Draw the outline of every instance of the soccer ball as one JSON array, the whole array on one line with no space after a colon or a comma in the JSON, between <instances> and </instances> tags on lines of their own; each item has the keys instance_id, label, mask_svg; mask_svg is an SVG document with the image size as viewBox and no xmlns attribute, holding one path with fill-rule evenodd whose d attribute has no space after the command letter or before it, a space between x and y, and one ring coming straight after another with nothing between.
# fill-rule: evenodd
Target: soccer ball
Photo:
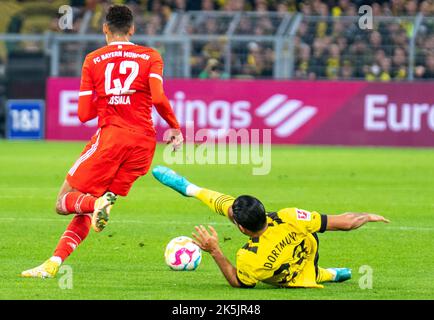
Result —
<instances>
[{"instance_id":1,"label":"soccer ball","mask_svg":"<svg viewBox=\"0 0 434 320\"><path fill-rule=\"evenodd\" d=\"M195 244L194 244L192 239L184 236L180 236L171 240L168 244L165 251L165 260L167 265L173 270L195 270L199 265L201 261L202 257L201 249Z\"/></svg>"}]
</instances>

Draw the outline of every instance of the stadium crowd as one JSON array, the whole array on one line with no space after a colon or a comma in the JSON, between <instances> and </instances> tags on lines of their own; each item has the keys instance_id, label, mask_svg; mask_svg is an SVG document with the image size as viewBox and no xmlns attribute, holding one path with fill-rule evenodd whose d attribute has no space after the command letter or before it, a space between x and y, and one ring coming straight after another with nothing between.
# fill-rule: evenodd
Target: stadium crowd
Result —
<instances>
[{"instance_id":1,"label":"stadium crowd","mask_svg":"<svg viewBox=\"0 0 434 320\"><path fill-rule=\"evenodd\" d=\"M221 11L236 12L240 11L255 12L254 18L247 16L242 18L234 31L235 35L275 35L284 15L290 13L301 12L304 16L293 41L295 55L293 77L297 79L364 79L372 81L395 81L408 79L409 43L414 27L415 17L420 13L433 19L424 19L416 40L416 47L414 77L421 79L434 79L434 0L351 1L341 0L181 0L70 0L70 4L74 9L74 22L72 30L61 31L58 26L57 9L66 1L60 0L37 1L33 0L2 0L2 12L10 19L1 19L0 32L25 33L42 33L48 30L56 32L79 32L94 33L100 31L106 7L114 3L126 3L134 10L136 18L137 34L156 35L162 34L172 14L177 12L194 11ZM192 76L202 78L268 78L272 77L275 58L273 41L254 41L231 43L230 75L224 67L228 42L223 36L220 40L199 41L193 42L191 60ZM189 34L222 35L228 30L231 19L224 15L206 15L200 20L192 20L185 30L175 31ZM362 30L357 27L358 9L363 4L371 5L374 17L403 17L399 19L374 21L374 30ZM87 12L91 12L90 20L86 23L86 31L82 27ZM26 50L32 50L35 44L27 43Z\"/></svg>"}]
</instances>

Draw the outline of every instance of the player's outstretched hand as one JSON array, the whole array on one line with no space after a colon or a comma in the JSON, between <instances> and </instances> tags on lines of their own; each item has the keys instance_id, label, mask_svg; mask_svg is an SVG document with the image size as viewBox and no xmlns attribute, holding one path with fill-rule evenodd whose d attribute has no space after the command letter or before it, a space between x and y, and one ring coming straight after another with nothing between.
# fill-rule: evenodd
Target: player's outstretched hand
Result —
<instances>
[{"instance_id":1,"label":"player's outstretched hand","mask_svg":"<svg viewBox=\"0 0 434 320\"><path fill-rule=\"evenodd\" d=\"M388 223L391 221L389 220L384 217L380 215L368 213L369 214L367 214L369 218L369 222L381 222Z\"/></svg>"},{"instance_id":2,"label":"player's outstretched hand","mask_svg":"<svg viewBox=\"0 0 434 320\"><path fill-rule=\"evenodd\" d=\"M183 135L180 129L175 129L171 128L165 132L164 141L167 141L167 144L171 144L174 152L180 149L182 145L184 140Z\"/></svg>"},{"instance_id":3,"label":"player's outstretched hand","mask_svg":"<svg viewBox=\"0 0 434 320\"><path fill-rule=\"evenodd\" d=\"M203 250L210 253L219 249L218 239L218 235L216 231L212 226L208 226L208 227L211 232L211 233L208 232L206 228L202 225L194 227L197 232L197 234L193 232L192 235L195 238L194 243L195 243Z\"/></svg>"}]
</instances>

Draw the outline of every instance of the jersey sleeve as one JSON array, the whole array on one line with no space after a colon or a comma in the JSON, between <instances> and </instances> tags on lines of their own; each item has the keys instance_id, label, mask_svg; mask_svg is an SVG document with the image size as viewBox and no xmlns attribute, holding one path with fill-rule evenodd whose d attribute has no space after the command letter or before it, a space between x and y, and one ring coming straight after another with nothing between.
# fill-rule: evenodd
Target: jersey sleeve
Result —
<instances>
[{"instance_id":1,"label":"jersey sleeve","mask_svg":"<svg viewBox=\"0 0 434 320\"><path fill-rule=\"evenodd\" d=\"M149 78L155 78L161 80L159 81L163 81L163 75L164 63L162 58L160 54L159 53L155 51L151 59L152 59L150 69Z\"/></svg>"},{"instance_id":2,"label":"jersey sleeve","mask_svg":"<svg viewBox=\"0 0 434 320\"><path fill-rule=\"evenodd\" d=\"M87 56L83 64L81 78L79 97L86 96L92 96L94 92L94 86L92 74L92 65L89 58Z\"/></svg>"},{"instance_id":3,"label":"jersey sleeve","mask_svg":"<svg viewBox=\"0 0 434 320\"><path fill-rule=\"evenodd\" d=\"M168 123L170 127L175 129L179 129L180 127L179 123L173 110L168 99L164 93L163 84L162 86L163 78L163 70L164 66L162 58L158 52L154 51L151 62L149 77L149 82L153 103L161 117Z\"/></svg>"},{"instance_id":4,"label":"jersey sleeve","mask_svg":"<svg viewBox=\"0 0 434 320\"><path fill-rule=\"evenodd\" d=\"M256 285L259 281L256 276L252 266L249 262L248 252L243 252L243 249L240 249L237 254L237 260L236 264L237 274L237 278L243 288L252 288L256 286Z\"/></svg>"},{"instance_id":5,"label":"jersey sleeve","mask_svg":"<svg viewBox=\"0 0 434 320\"><path fill-rule=\"evenodd\" d=\"M287 208L279 211L279 215L285 220L296 225L300 229L310 233L320 232L321 233L325 231L327 227L327 215L322 215L317 212L313 211L311 212L304 210L296 208Z\"/></svg>"}]
</instances>

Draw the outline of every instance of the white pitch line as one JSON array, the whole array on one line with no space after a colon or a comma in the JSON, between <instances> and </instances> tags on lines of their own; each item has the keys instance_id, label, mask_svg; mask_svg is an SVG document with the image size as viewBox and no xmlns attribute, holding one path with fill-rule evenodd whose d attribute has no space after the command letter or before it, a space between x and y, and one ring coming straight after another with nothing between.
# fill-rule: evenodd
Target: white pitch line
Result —
<instances>
[{"instance_id":1,"label":"white pitch line","mask_svg":"<svg viewBox=\"0 0 434 320\"><path fill-rule=\"evenodd\" d=\"M12 191L10 190L17 191L32 191L34 190L41 191L41 187L22 187L4 186L0 186L0 191L6 190L7 191ZM44 187L43 189L44 191L49 190L58 190L61 188L48 187Z\"/></svg>"},{"instance_id":2,"label":"white pitch line","mask_svg":"<svg viewBox=\"0 0 434 320\"><path fill-rule=\"evenodd\" d=\"M207 222L205 223L197 221L196 222L182 221L156 221L134 220L117 220L115 221L110 221L110 223L138 224L153 225L169 225L167 224L174 225L178 224L187 225L208 224L211 225L231 225L231 222ZM27 221L40 222L67 222L66 219L57 218L59 219L51 218L0 218L0 222L4 221L5 222L18 222L23 221L23 222Z\"/></svg>"},{"instance_id":3,"label":"white pitch line","mask_svg":"<svg viewBox=\"0 0 434 320\"><path fill-rule=\"evenodd\" d=\"M39 196L35 195L33 196L26 195L20 196L16 196L0 195L0 199L38 199L49 200L53 200L53 203L56 199L55 198L46 196Z\"/></svg>"},{"instance_id":4,"label":"white pitch line","mask_svg":"<svg viewBox=\"0 0 434 320\"><path fill-rule=\"evenodd\" d=\"M406 226L387 226L383 228L382 227L378 227L366 226L361 228L375 230L390 229L400 231L434 231L434 227L424 227Z\"/></svg>"},{"instance_id":5,"label":"white pitch line","mask_svg":"<svg viewBox=\"0 0 434 320\"><path fill-rule=\"evenodd\" d=\"M137 220L133 220L128 219L124 220L114 220L109 223L132 224L157 225L196 225L200 223L202 224L217 225L231 225L231 222L206 222L206 223L198 221L172 221L174 220L166 221L155 221ZM434 227L428 227L406 226L389 226L391 225L382 227L366 226L362 227L362 229L374 230L391 231L423 231L432 232L434 231ZM65 222L66 219L62 219L60 216L58 219L54 218L25 218L1 217L0 222L18 222L22 221L45 222Z\"/></svg>"}]
</instances>

